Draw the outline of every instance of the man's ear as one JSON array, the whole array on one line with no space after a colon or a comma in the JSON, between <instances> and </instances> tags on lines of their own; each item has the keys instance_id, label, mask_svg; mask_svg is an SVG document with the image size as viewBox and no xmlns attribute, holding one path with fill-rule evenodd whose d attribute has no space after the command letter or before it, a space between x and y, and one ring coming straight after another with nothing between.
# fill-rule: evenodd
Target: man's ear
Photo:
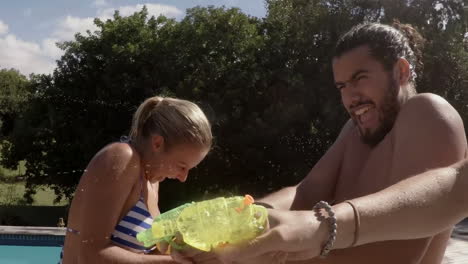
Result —
<instances>
[{"instance_id":1,"label":"man's ear","mask_svg":"<svg viewBox=\"0 0 468 264\"><path fill-rule=\"evenodd\" d=\"M153 151L158 152L162 151L164 148L164 144L165 142L163 137L159 135L155 134L157 135L153 135L151 139L151 146Z\"/></svg>"},{"instance_id":2,"label":"man's ear","mask_svg":"<svg viewBox=\"0 0 468 264\"><path fill-rule=\"evenodd\" d=\"M409 82L411 73L410 70L410 65L408 61L404 58L402 57L398 59L399 60L395 63L394 70L394 80L396 80L400 86L406 85Z\"/></svg>"}]
</instances>

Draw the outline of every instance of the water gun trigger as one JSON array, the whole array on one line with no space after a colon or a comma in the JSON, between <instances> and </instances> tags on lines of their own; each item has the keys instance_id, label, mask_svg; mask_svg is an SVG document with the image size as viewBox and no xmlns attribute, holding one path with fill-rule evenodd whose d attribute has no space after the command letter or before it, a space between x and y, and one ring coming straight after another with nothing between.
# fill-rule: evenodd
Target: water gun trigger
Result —
<instances>
[{"instance_id":1,"label":"water gun trigger","mask_svg":"<svg viewBox=\"0 0 468 264\"><path fill-rule=\"evenodd\" d=\"M170 249L170 244L168 244L165 242L158 242L157 244L156 242L156 247L160 253L164 254L169 255L171 250Z\"/></svg>"},{"instance_id":2,"label":"water gun trigger","mask_svg":"<svg viewBox=\"0 0 468 264\"><path fill-rule=\"evenodd\" d=\"M161 242L156 243L156 247L160 253L167 255L170 255L173 249L175 249L179 250L184 249L185 244L181 244L184 242L180 242L178 237L177 237L172 238L172 239Z\"/></svg>"},{"instance_id":3,"label":"water gun trigger","mask_svg":"<svg viewBox=\"0 0 468 264\"><path fill-rule=\"evenodd\" d=\"M169 244L166 252L165 253L165 254L170 255L172 251L171 246L171 244Z\"/></svg>"}]
</instances>

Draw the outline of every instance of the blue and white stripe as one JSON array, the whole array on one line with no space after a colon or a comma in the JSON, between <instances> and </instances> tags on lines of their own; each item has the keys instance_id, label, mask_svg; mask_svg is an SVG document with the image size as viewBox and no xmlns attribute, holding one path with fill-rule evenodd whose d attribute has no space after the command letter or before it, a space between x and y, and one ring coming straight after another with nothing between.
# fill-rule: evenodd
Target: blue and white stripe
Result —
<instances>
[{"instance_id":1,"label":"blue and white stripe","mask_svg":"<svg viewBox=\"0 0 468 264\"><path fill-rule=\"evenodd\" d=\"M136 238L137 234L150 228L153 221L153 219L141 197L136 205L132 207L125 217L118 223L111 237L111 241L118 245L127 247L133 249L137 251L146 253L152 250L152 247L148 248L144 247L143 243L139 242Z\"/></svg>"}]
</instances>

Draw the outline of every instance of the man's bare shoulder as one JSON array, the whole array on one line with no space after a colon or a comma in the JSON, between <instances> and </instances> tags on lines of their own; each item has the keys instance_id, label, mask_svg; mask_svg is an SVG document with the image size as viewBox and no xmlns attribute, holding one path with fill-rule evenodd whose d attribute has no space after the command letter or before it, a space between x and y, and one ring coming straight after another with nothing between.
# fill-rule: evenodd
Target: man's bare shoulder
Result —
<instances>
[{"instance_id":1,"label":"man's bare shoulder","mask_svg":"<svg viewBox=\"0 0 468 264\"><path fill-rule=\"evenodd\" d=\"M463 122L458 112L443 98L435 94L426 93L416 95L411 98L404 104L396 121L395 126L395 131L407 130L409 129L426 133L434 133L438 132L437 127L441 128L440 132L450 132L450 130L454 129L458 130L463 129Z\"/></svg>"},{"instance_id":2,"label":"man's bare shoulder","mask_svg":"<svg viewBox=\"0 0 468 264\"><path fill-rule=\"evenodd\" d=\"M457 111L443 98L434 94L427 94L415 95L405 104L401 110L394 127L394 150L395 154L394 167L394 173L399 176L412 174L420 172L422 168L433 168L450 165L460 160L465 156L467 143L463 122Z\"/></svg>"}]
</instances>

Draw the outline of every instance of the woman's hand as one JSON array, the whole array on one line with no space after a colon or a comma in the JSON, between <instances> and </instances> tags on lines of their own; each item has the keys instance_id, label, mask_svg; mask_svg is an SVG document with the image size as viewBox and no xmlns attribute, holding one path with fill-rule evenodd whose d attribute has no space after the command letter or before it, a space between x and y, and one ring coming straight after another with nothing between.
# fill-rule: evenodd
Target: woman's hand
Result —
<instances>
[{"instance_id":1,"label":"woman's hand","mask_svg":"<svg viewBox=\"0 0 468 264\"><path fill-rule=\"evenodd\" d=\"M208 264L222 264L221 260L218 258L217 254L210 252L205 252L189 246L187 245L184 249L178 250L172 250L171 253L172 258L176 261L182 263L187 263Z\"/></svg>"},{"instance_id":2,"label":"woman's hand","mask_svg":"<svg viewBox=\"0 0 468 264\"><path fill-rule=\"evenodd\" d=\"M269 210L269 215L270 229L260 236L254 239L245 245L237 246L228 246L217 250L217 253L224 263L249 262L255 258L255 263L283 263L287 260L305 260L313 258L319 255L322 246L328 234L326 223L322 223L317 220L313 211L291 211Z\"/></svg>"},{"instance_id":3,"label":"woman's hand","mask_svg":"<svg viewBox=\"0 0 468 264\"><path fill-rule=\"evenodd\" d=\"M162 241L157 244L157 252L160 254L165 254L169 257L170 257L175 261L178 263L185 264L190 264L194 263L189 254L187 254L183 253L187 250L177 250L172 247L168 242ZM183 240L181 234L177 233L174 240L174 243L181 244L183 244ZM187 246L186 246L190 253L191 249Z\"/></svg>"}]
</instances>

